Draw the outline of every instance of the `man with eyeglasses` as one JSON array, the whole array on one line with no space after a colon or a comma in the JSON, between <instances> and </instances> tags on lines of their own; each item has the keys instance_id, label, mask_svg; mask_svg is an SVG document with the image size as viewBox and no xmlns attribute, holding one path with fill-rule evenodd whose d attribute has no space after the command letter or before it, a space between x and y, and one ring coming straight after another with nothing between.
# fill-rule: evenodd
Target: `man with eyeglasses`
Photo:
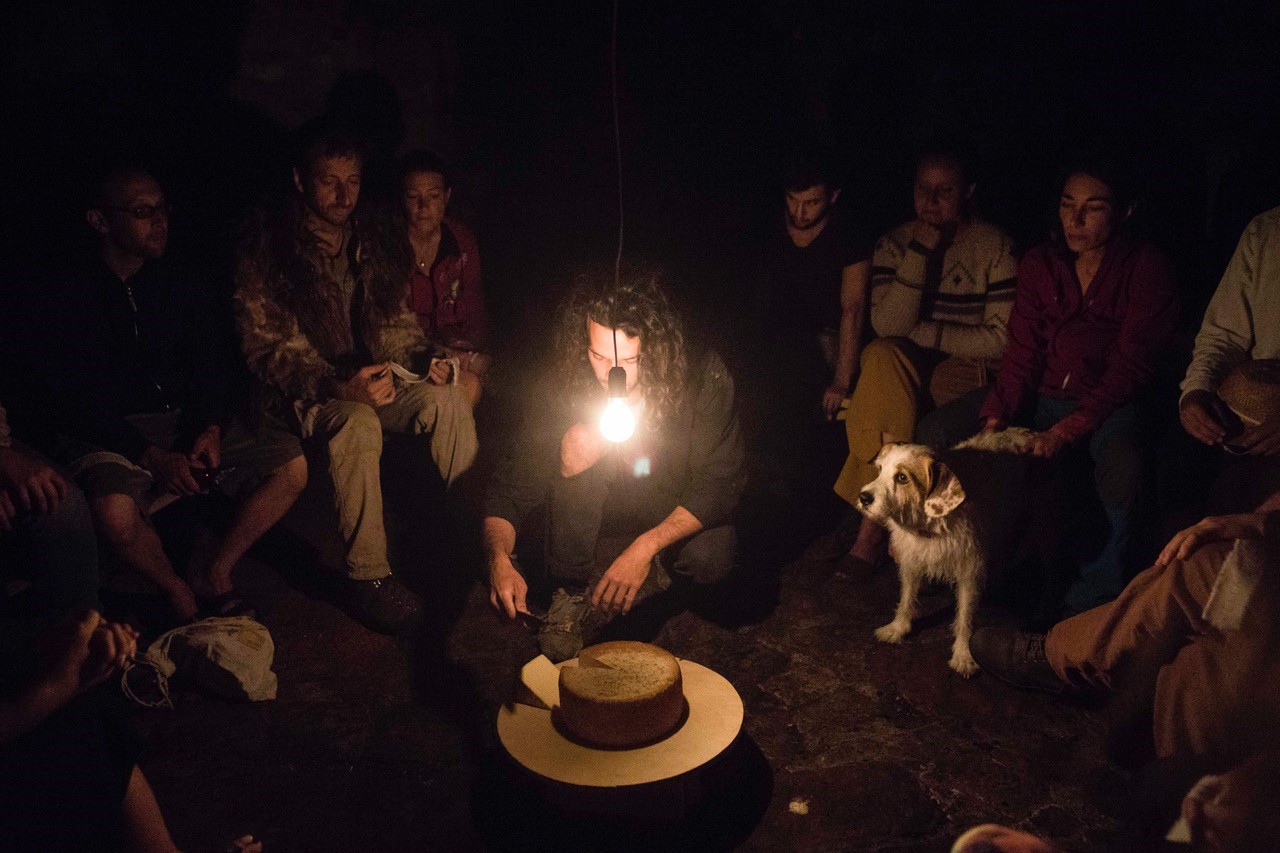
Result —
<instances>
[{"instance_id":1,"label":"man with eyeglasses","mask_svg":"<svg viewBox=\"0 0 1280 853\"><path fill-rule=\"evenodd\" d=\"M232 588L231 569L248 548L286 512L306 483L306 465L296 447L270 444L251 435L232 418L229 305L218 305L205 282L167 259L170 208L160 184L147 171L131 166L111 169L101 180L85 216L96 240L96 251L34 295L12 333L19 371L30 378L16 402L44 421L33 441L68 469L87 496L98 535L122 569L151 581L167 599L171 620L182 621L201 615L241 615L253 610ZM207 569L186 581L178 575L148 517L172 500L216 489L246 498Z\"/></svg>"}]
</instances>

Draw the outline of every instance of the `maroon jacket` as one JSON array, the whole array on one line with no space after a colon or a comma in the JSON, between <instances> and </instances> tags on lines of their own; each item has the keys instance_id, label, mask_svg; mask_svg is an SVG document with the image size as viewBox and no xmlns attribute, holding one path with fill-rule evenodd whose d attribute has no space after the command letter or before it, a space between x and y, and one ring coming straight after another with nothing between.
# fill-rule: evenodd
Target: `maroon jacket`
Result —
<instances>
[{"instance_id":1,"label":"maroon jacket","mask_svg":"<svg viewBox=\"0 0 1280 853\"><path fill-rule=\"evenodd\" d=\"M1007 424L1038 395L1079 401L1076 410L1054 427L1074 443L1085 437L1150 381L1158 356L1171 338L1179 312L1174 270L1160 251L1150 244L1123 234L1114 237L1087 292L1082 294L1072 254L1051 240L1027 253L1019 267L1015 304L1009 322L1008 342L996 382L980 410L980 419L996 418Z\"/></svg>"},{"instance_id":2,"label":"maroon jacket","mask_svg":"<svg viewBox=\"0 0 1280 853\"><path fill-rule=\"evenodd\" d=\"M428 274L416 269L412 273L409 289L410 307L417 316L425 334L434 343L459 348L483 351L487 344L487 317L481 281L480 261L476 239L470 229L452 217L446 217L442 225L441 240L436 259Z\"/></svg>"}]
</instances>

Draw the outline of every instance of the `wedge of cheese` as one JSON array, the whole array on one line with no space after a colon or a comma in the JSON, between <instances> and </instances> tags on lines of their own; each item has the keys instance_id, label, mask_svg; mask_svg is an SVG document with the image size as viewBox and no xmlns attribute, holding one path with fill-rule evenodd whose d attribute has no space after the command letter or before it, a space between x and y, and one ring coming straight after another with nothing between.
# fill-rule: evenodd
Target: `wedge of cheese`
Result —
<instances>
[{"instance_id":1,"label":"wedge of cheese","mask_svg":"<svg viewBox=\"0 0 1280 853\"><path fill-rule=\"evenodd\" d=\"M672 732L683 717L685 704L679 661L668 652L650 644L615 640L582 649L577 660L562 667L559 674L559 713L561 722L572 736L590 744L613 747L630 747L658 740Z\"/></svg>"}]
</instances>

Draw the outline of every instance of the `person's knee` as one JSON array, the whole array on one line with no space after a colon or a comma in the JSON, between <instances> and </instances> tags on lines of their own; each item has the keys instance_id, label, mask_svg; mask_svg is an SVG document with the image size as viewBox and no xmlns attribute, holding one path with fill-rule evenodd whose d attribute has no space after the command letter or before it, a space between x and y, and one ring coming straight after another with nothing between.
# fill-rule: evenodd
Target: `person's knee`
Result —
<instances>
[{"instance_id":1,"label":"person's knee","mask_svg":"<svg viewBox=\"0 0 1280 853\"><path fill-rule=\"evenodd\" d=\"M863 348L860 359L861 372L875 372L894 365L902 359L902 343L904 339L898 338L875 338Z\"/></svg>"},{"instance_id":2,"label":"person's knee","mask_svg":"<svg viewBox=\"0 0 1280 853\"><path fill-rule=\"evenodd\" d=\"M329 442L332 451L371 451L380 452L382 447L382 425L374 409L366 404L347 401L336 401L332 421L335 432Z\"/></svg>"},{"instance_id":3,"label":"person's knee","mask_svg":"<svg viewBox=\"0 0 1280 853\"><path fill-rule=\"evenodd\" d=\"M714 584L729 575L736 565L738 553L736 532L732 526L725 525L703 531L692 538L680 551L673 568L673 573L701 585Z\"/></svg>"},{"instance_id":4,"label":"person's knee","mask_svg":"<svg viewBox=\"0 0 1280 853\"><path fill-rule=\"evenodd\" d=\"M90 505L94 524L100 536L109 544L116 548L132 545L142 534L146 524L136 503L130 496L122 494L109 494L94 499Z\"/></svg>"}]
</instances>

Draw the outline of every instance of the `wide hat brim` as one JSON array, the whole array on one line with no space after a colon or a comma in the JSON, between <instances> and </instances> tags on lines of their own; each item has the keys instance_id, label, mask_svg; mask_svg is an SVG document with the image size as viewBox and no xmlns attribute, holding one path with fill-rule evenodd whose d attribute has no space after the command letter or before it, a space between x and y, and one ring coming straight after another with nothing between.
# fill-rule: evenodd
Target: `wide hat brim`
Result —
<instances>
[{"instance_id":1,"label":"wide hat brim","mask_svg":"<svg viewBox=\"0 0 1280 853\"><path fill-rule=\"evenodd\" d=\"M596 748L567 738L555 725L550 710L517 703L499 709L497 724L499 738L510 755L525 768L550 780L587 787L616 787L645 784L670 779L696 769L722 753L735 740L742 726L744 711L742 701L732 684L713 670L687 660L679 660L688 712L679 727L670 735L656 742L629 749Z\"/></svg>"}]
</instances>

